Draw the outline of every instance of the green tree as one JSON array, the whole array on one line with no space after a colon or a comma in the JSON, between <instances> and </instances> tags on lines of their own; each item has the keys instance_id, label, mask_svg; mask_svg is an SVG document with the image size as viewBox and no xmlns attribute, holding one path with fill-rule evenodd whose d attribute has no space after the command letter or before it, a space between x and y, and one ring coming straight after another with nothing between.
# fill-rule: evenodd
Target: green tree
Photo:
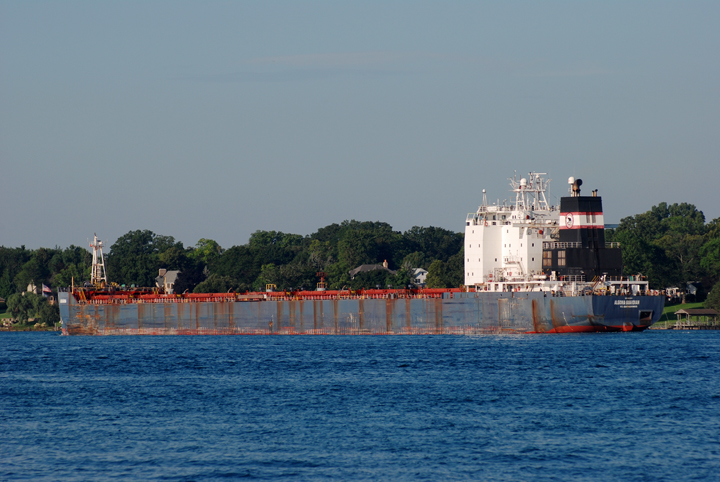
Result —
<instances>
[{"instance_id":1,"label":"green tree","mask_svg":"<svg viewBox=\"0 0 720 482\"><path fill-rule=\"evenodd\" d=\"M715 309L716 311L720 311L720 281L714 285L712 289L709 293L704 303L704 307L710 309Z\"/></svg>"},{"instance_id":2,"label":"green tree","mask_svg":"<svg viewBox=\"0 0 720 482\"><path fill-rule=\"evenodd\" d=\"M446 282L449 288L457 288L463 285L464 281L464 250L462 250L449 258L446 267Z\"/></svg>"},{"instance_id":3,"label":"green tree","mask_svg":"<svg viewBox=\"0 0 720 482\"><path fill-rule=\"evenodd\" d=\"M308 264L317 271L322 271L335 261L332 254L332 248L329 241L321 241L317 239L312 239L308 251Z\"/></svg>"},{"instance_id":4,"label":"green tree","mask_svg":"<svg viewBox=\"0 0 720 482\"><path fill-rule=\"evenodd\" d=\"M26 324L30 318L35 318L37 322L43 322L52 326L59 320L59 311L57 305L50 305L45 297L37 295L33 293L15 293L7 299L7 303L8 310L19 323Z\"/></svg>"},{"instance_id":5,"label":"green tree","mask_svg":"<svg viewBox=\"0 0 720 482\"><path fill-rule=\"evenodd\" d=\"M390 285L398 289L403 289L409 286L414 287L414 267L406 263L404 263L396 272L396 274L388 276L386 280L386 285Z\"/></svg>"},{"instance_id":6,"label":"green tree","mask_svg":"<svg viewBox=\"0 0 720 482\"><path fill-rule=\"evenodd\" d=\"M0 297L6 299L16 291L16 289L11 277L10 271L5 269L0 277Z\"/></svg>"},{"instance_id":7,"label":"green tree","mask_svg":"<svg viewBox=\"0 0 720 482\"><path fill-rule=\"evenodd\" d=\"M195 293L223 293L231 291L244 291L236 280L228 276L222 276L214 274L211 274L207 279L197 285L194 290Z\"/></svg>"},{"instance_id":8,"label":"green tree","mask_svg":"<svg viewBox=\"0 0 720 482\"><path fill-rule=\"evenodd\" d=\"M427 269L432 261L432 259L428 258L425 254L419 251L414 252L409 254L403 259L403 265L407 265L416 268L420 268Z\"/></svg>"},{"instance_id":9,"label":"green tree","mask_svg":"<svg viewBox=\"0 0 720 482\"><path fill-rule=\"evenodd\" d=\"M50 280L52 286L57 287L67 287L73 284L81 286L84 281L89 281L91 268L92 256L88 250L77 246L71 245L71 246L55 254L52 259L50 264L52 273Z\"/></svg>"},{"instance_id":10,"label":"green tree","mask_svg":"<svg viewBox=\"0 0 720 482\"><path fill-rule=\"evenodd\" d=\"M392 276L387 270L376 270L358 273L353 279L349 281L348 288L355 290L364 288L367 289L387 289L389 284L394 288L402 288L402 286L395 285L392 281Z\"/></svg>"},{"instance_id":11,"label":"green tree","mask_svg":"<svg viewBox=\"0 0 720 482\"><path fill-rule=\"evenodd\" d=\"M176 253L183 250L182 243L176 242L173 237L158 235L148 230L142 231L138 230L129 232L118 239L111 247L110 253L106 257L107 272L109 281L121 284L150 287L155 285L155 279L160 268L179 269L175 266L163 266L161 255L171 248L177 248Z\"/></svg>"},{"instance_id":12,"label":"green tree","mask_svg":"<svg viewBox=\"0 0 720 482\"><path fill-rule=\"evenodd\" d=\"M464 267L463 252L450 257L446 263L440 260L433 261L429 267L426 279L427 288L456 288L462 285L464 280L463 271Z\"/></svg>"},{"instance_id":13,"label":"green tree","mask_svg":"<svg viewBox=\"0 0 720 482\"><path fill-rule=\"evenodd\" d=\"M54 277L54 285L60 287L68 287L74 285L81 286L83 282L89 280L89 274L81 272L78 268L78 265L71 264L58 273Z\"/></svg>"},{"instance_id":14,"label":"green tree","mask_svg":"<svg viewBox=\"0 0 720 482\"><path fill-rule=\"evenodd\" d=\"M404 237L412 248L412 252L421 252L426 259L439 259L445 262L452 256L457 254L463 245L464 237L463 233L456 233L452 231L436 227L421 227L415 226L404 233Z\"/></svg>"},{"instance_id":15,"label":"green tree","mask_svg":"<svg viewBox=\"0 0 720 482\"><path fill-rule=\"evenodd\" d=\"M58 304L51 305L45 297L39 296L39 301L35 309L35 317L39 322L44 323L49 326L53 326L60 320Z\"/></svg>"},{"instance_id":16,"label":"green tree","mask_svg":"<svg viewBox=\"0 0 720 482\"><path fill-rule=\"evenodd\" d=\"M700 266L708 273L712 276L714 275L715 281L720 275L720 238L708 240L699 251L700 257Z\"/></svg>"},{"instance_id":17,"label":"green tree","mask_svg":"<svg viewBox=\"0 0 720 482\"><path fill-rule=\"evenodd\" d=\"M223 250L217 242L211 239L201 238L196 245L190 256L197 261L202 263L207 266L214 260L222 254Z\"/></svg>"},{"instance_id":18,"label":"green tree","mask_svg":"<svg viewBox=\"0 0 720 482\"><path fill-rule=\"evenodd\" d=\"M7 308L8 310L17 321L22 324L26 324L29 318L33 317L35 305L32 300L36 295L33 293L14 293L6 300Z\"/></svg>"},{"instance_id":19,"label":"green tree","mask_svg":"<svg viewBox=\"0 0 720 482\"><path fill-rule=\"evenodd\" d=\"M211 275L226 276L236 280L241 284L249 286L253 284L260 273L263 262L262 255L258 255L257 249L252 249L246 245L241 246L234 246L225 251L208 265L209 271Z\"/></svg>"},{"instance_id":20,"label":"green tree","mask_svg":"<svg viewBox=\"0 0 720 482\"><path fill-rule=\"evenodd\" d=\"M0 246L0 272L2 275L0 278L0 296L7 299L9 296L17 291L26 289L27 284L18 287L15 283L15 279L22 268L31 258L32 252L25 249L25 245L18 248L7 248Z\"/></svg>"},{"instance_id":21,"label":"green tree","mask_svg":"<svg viewBox=\"0 0 720 482\"><path fill-rule=\"evenodd\" d=\"M685 203L669 205L665 203L661 203L647 212L622 219L617 229L610 234L611 241L620 241L623 254L624 272L628 274L642 273L647 276L652 286L668 287L697 279L701 275L700 251L706 230L704 214L693 205Z\"/></svg>"},{"instance_id":22,"label":"green tree","mask_svg":"<svg viewBox=\"0 0 720 482\"><path fill-rule=\"evenodd\" d=\"M277 285L279 281L280 274L278 266L272 263L269 263L262 266L261 271L254 283L253 287L255 291L263 291L266 289L266 285L271 284ZM280 284L282 288L282 283L280 283Z\"/></svg>"},{"instance_id":23,"label":"green tree","mask_svg":"<svg viewBox=\"0 0 720 482\"><path fill-rule=\"evenodd\" d=\"M703 235L685 234L681 234L672 230L667 232L664 236L656 240L654 244L665 251L665 255L673 261L673 268L676 270L666 278L674 284L686 281L697 280L702 277L701 268L701 250L704 239Z\"/></svg>"},{"instance_id":24,"label":"green tree","mask_svg":"<svg viewBox=\"0 0 720 482\"><path fill-rule=\"evenodd\" d=\"M445 263L440 260L435 260L430 264L426 278L426 286L429 288L446 288L445 281Z\"/></svg>"},{"instance_id":25,"label":"green tree","mask_svg":"<svg viewBox=\"0 0 720 482\"><path fill-rule=\"evenodd\" d=\"M343 237L338 244L339 260L348 271L363 264L373 264L379 262L379 251L375 234L370 231L360 230L355 232L350 236Z\"/></svg>"},{"instance_id":26,"label":"green tree","mask_svg":"<svg viewBox=\"0 0 720 482\"><path fill-rule=\"evenodd\" d=\"M19 273L15 276L14 283L17 288L24 291L28 285L32 283L39 287L45 282L48 275L49 274L47 268L40 263L37 258L33 257L25 263Z\"/></svg>"},{"instance_id":27,"label":"green tree","mask_svg":"<svg viewBox=\"0 0 720 482\"><path fill-rule=\"evenodd\" d=\"M715 239L720 238L720 218L716 218L709 222L705 227L706 234L709 239Z\"/></svg>"}]
</instances>

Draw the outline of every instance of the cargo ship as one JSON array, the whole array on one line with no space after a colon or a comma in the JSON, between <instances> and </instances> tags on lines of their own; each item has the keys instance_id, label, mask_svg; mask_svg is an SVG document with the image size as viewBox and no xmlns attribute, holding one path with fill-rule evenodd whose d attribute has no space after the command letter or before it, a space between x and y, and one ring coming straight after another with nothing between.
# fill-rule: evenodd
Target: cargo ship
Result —
<instances>
[{"instance_id":1,"label":"cargo ship","mask_svg":"<svg viewBox=\"0 0 720 482\"><path fill-rule=\"evenodd\" d=\"M601 197L593 190L591 196L580 196L581 179L569 178L569 196L562 197L559 206L551 206L547 201L549 182L544 173L529 173L528 177L509 179L515 201L489 204L484 189L482 205L465 218L464 286L448 289L410 288L406 289L328 290L323 278L313 291L276 291L270 288L263 292L229 293L175 293L161 288L123 289L106 285L101 242L94 237L91 287L70 287L57 293L64 335L161 335L244 334L248 335L305 334L325 335L556 333L643 331L657 321L662 313L665 298L651 289L641 275L624 276L619 244L606 242Z\"/></svg>"}]
</instances>

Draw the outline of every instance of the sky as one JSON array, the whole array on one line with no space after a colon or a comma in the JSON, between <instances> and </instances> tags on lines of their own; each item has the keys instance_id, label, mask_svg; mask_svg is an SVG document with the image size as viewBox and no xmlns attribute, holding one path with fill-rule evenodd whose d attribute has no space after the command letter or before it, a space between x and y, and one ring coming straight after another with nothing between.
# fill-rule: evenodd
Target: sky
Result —
<instances>
[{"instance_id":1,"label":"sky","mask_svg":"<svg viewBox=\"0 0 720 482\"><path fill-rule=\"evenodd\" d=\"M251 1L210 1L34 2L0 0L0 246L26 248L85 246L95 232L108 246L128 231L148 229L194 247L200 238L213 239L225 248L246 243L253 231L270 230L306 235L328 225L350 219L387 222L400 232L415 226L436 226L462 232L466 213L476 211L485 188L490 200L510 199L508 178L533 171L549 173L551 202L568 193L567 177L583 178L583 194L599 189L607 224L646 211L661 202L694 204L709 220L720 217L720 28L720 2L667 1L595 2Z\"/></svg>"}]
</instances>

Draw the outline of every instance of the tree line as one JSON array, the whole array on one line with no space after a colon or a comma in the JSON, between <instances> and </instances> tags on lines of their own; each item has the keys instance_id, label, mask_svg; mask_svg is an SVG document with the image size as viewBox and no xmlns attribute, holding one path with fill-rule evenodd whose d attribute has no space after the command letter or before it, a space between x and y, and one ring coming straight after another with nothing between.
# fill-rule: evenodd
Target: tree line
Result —
<instances>
[{"instance_id":1,"label":"tree line","mask_svg":"<svg viewBox=\"0 0 720 482\"><path fill-rule=\"evenodd\" d=\"M708 290L712 289L716 290L715 296L720 296L720 251L720 217L706 224L704 214L693 205L685 203L675 204L660 203L649 211L629 217L623 218L616 229L606 231L606 240L620 242L623 256L624 274L633 274L640 273L647 276L651 287L658 289L673 287L684 289L687 282L697 282L699 288L698 301L704 300Z\"/></svg>"},{"instance_id":2,"label":"tree line","mask_svg":"<svg viewBox=\"0 0 720 482\"><path fill-rule=\"evenodd\" d=\"M108 278L118 284L153 287L159 268L181 271L174 288L176 292L189 292L263 291L268 284L275 285L279 290L300 289L314 290L319 280L317 273L325 273L329 289L343 289L404 287L413 282L415 268L424 268L432 271L428 282L441 287L459 286L462 282L462 267L463 235L438 227L414 227L404 232L394 231L389 224L381 222L361 222L353 220L327 226L308 236L272 231L255 231L246 244L223 249L214 240L202 239L193 247L185 247L171 237L157 235L147 230L129 232L114 243L106 260ZM386 261L394 273L384 270L365 272L351 277L349 272L362 264L379 264Z\"/></svg>"},{"instance_id":3,"label":"tree line","mask_svg":"<svg viewBox=\"0 0 720 482\"><path fill-rule=\"evenodd\" d=\"M387 223L351 221L326 226L307 236L273 231L256 231L245 244L224 249L212 239L201 239L193 246L186 247L171 236L160 235L148 230L130 231L115 241L105 257L108 280L126 286L153 287L160 268L181 271L175 285L176 292L193 292L262 291L269 283L280 289L315 289L319 272L325 273L329 289L342 289L404 287L412 283L414 268L427 269L427 287L459 287L463 281L463 234L436 227L414 227L404 232L396 231ZM644 274L655 289L677 286L682 289L688 281L698 282L705 290L700 299L714 286L709 299L720 298L720 217L706 224L704 214L691 204L661 204L647 212L623 218L617 228L606 231L606 241L621 242L625 274ZM14 294L25 291L28 284L46 285L54 290L88 280L90 276L91 254L86 248L77 247L30 250L23 248L0 248L0 296L9 301ZM393 272L379 270L361 273L352 278L348 272L363 264L378 264L384 261Z\"/></svg>"}]
</instances>

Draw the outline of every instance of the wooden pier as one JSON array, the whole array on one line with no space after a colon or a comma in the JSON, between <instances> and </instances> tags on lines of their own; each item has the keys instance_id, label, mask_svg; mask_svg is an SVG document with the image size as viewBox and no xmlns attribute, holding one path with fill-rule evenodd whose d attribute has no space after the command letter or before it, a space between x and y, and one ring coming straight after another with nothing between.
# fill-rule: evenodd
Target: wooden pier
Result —
<instances>
[{"instance_id":1,"label":"wooden pier","mask_svg":"<svg viewBox=\"0 0 720 482\"><path fill-rule=\"evenodd\" d=\"M668 327L667 329L680 330L720 330L720 322L703 322L689 321L691 322L682 321Z\"/></svg>"},{"instance_id":2,"label":"wooden pier","mask_svg":"<svg viewBox=\"0 0 720 482\"><path fill-rule=\"evenodd\" d=\"M682 330L720 330L720 322L718 318L719 313L715 310L711 309L684 309L676 311L677 322L667 329Z\"/></svg>"}]
</instances>

